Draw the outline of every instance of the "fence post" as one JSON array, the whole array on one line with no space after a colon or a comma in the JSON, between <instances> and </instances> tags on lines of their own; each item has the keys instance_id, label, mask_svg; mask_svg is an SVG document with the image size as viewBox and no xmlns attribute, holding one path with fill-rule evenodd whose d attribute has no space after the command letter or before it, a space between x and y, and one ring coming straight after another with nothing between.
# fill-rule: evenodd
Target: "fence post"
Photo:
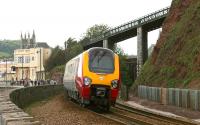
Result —
<instances>
[{"instance_id":1,"label":"fence post","mask_svg":"<svg viewBox=\"0 0 200 125\"><path fill-rule=\"evenodd\" d=\"M175 105L175 95L174 88L168 88L168 104L171 105Z\"/></svg>"},{"instance_id":2,"label":"fence post","mask_svg":"<svg viewBox=\"0 0 200 125\"><path fill-rule=\"evenodd\" d=\"M182 100L181 96L181 92L180 89L177 88L173 90L175 90L175 105L179 107L181 107L181 102L182 104L181 98Z\"/></svg>"},{"instance_id":3,"label":"fence post","mask_svg":"<svg viewBox=\"0 0 200 125\"><path fill-rule=\"evenodd\" d=\"M182 89L181 92L182 90L181 94L182 98L182 107L187 108L191 107L190 106L190 99L188 98L190 98L189 94L189 90L187 89Z\"/></svg>"},{"instance_id":4,"label":"fence post","mask_svg":"<svg viewBox=\"0 0 200 125\"><path fill-rule=\"evenodd\" d=\"M161 88L161 103L164 105L168 104L167 103L167 88Z\"/></svg>"},{"instance_id":5,"label":"fence post","mask_svg":"<svg viewBox=\"0 0 200 125\"><path fill-rule=\"evenodd\" d=\"M190 90L190 107L191 109L198 110L198 90Z\"/></svg>"}]
</instances>

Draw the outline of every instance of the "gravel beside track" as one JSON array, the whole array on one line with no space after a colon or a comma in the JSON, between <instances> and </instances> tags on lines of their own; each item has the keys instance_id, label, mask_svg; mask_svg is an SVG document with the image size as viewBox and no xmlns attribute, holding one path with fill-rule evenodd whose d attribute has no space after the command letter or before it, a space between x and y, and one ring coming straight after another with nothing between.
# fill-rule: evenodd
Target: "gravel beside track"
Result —
<instances>
[{"instance_id":1,"label":"gravel beside track","mask_svg":"<svg viewBox=\"0 0 200 125\"><path fill-rule=\"evenodd\" d=\"M47 101L45 101L41 103L34 106L34 105L27 109L28 112L37 120L46 125L90 125L121 125L118 123L100 116L94 113L87 109L85 109L79 106L79 105L65 99L63 94L60 95L58 95Z\"/></svg>"},{"instance_id":2,"label":"gravel beside track","mask_svg":"<svg viewBox=\"0 0 200 125\"><path fill-rule=\"evenodd\" d=\"M27 111L37 120L46 125L69 125L67 124L74 125L118 125L122 124L131 125L194 125L193 123L176 121L176 119L164 118L163 116L155 115L152 114L148 112L141 111L138 109L134 109L118 103L117 102L116 107L112 107L109 112L106 112L94 107L84 108L73 102L65 99L63 94L61 94L44 101L40 102L30 106L26 111Z\"/></svg>"}]
</instances>

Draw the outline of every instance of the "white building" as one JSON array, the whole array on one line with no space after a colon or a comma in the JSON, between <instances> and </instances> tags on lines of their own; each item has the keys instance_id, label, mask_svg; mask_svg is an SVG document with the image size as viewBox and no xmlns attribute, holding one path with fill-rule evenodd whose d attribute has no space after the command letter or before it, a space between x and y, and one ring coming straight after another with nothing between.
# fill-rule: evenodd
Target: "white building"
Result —
<instances>
[{"instance_id":1,"label":"white building","mask_svg":"<svg viewBox=\"0 0 200 125\"><path fill-rule=\"evenodd\" d=\"M16 68L16 76L17 80L25 79L34 80L40 80L45 79L45 71L44 66L47 60L50 56L51 54L51 50L50 48L46 48L38 47L38 48L20 49L15 50L14 53L14 60Z\"/></svg>"}]
</instances>

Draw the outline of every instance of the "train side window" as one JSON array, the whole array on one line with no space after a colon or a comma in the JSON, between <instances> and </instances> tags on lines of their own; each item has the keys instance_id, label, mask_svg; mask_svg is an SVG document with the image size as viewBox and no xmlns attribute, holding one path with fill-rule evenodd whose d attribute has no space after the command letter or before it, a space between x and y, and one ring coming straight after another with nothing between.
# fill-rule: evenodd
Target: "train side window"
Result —
<instances>
[{"instance_id":1,"label":"train side window","mask_svg":"<svg viewBox=\"0 0 200 125\"><path fill-rule=\"evenodd\" d=\"M78 69L77 74L80 78L82 75L82 56L80 56L79 59L77 69Z\"/></svg>"},{"instance_id":2,"label":"train side window","mask_svg":"<svg viewBox=\"0 0 200 125\"><path fill-rule=\"evenodd\" d=\"M81 59L77 58L76 63L76 67L75 72L77 75L79 64L79 60Z\"/></svg>"},{"instance_id":3,"label":"train side window","mask_svg":"<svg viewBox=\"0 0 200 125\"><path fill-rule=\"evenodd\" d=\"M66 64L65 69L64 77L67 77L67 66Z\"/></svg>"}]
</instances>

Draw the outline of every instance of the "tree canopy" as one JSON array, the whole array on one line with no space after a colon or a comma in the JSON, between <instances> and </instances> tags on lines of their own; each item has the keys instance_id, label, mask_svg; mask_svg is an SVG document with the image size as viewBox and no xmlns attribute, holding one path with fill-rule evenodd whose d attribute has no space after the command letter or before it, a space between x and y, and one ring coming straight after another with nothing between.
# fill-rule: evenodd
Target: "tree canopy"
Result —
<instances>
[{"instance_id":1,"label":"tree canopy","mask_svg":"<svg viewBox=\"0 0 200 125\"><path fill-rule=\"evenodd\" d=\"M65 51L67 48L70 48L78 43L77 42L75 39L75 38L68 37L70 38L66 39L68 40L64 42L65 47Z\"/></svg>"},{"instance_id":2,"label":"tree canopy","mask_svg":"<svg viewBox=\"0 0 200 125\"><path fill-rule=\"evenodd\" d=\"M100 25L96 24L95 25L87 29L85 36L86 37L91 39L96 38L99 36L105 34L103 33L109 29L111 28L107 25L103 24L98 24Z\"/></svg>"},{"instance_id":3,"label":"tree canopy","mask_svg":"<svg viewBox=\"0 0 200 125\"><path fill-rule=\"evenodd\" d=\"M53 48L51 56L49 58L46 63L45 68L48 72L49 71L55 67L59 65L63 65L65 62L65 58L62 58L65 56L64 51L60 48L62 47L56 46L57 47Z\"/></svg>"},{"instance_id":4,"label":"tree canopy","mask_svg":"<svg viewBox=\"0 0 200 125\"><path fill-rule=\"evenodd\" d=\"M70 38L70 41L65 41L69 44L67 44L67 48L64 50L66 62L70 60L82 52L83 52L83 48L81 44L78 42L74 40L72 42Z\"/></svg>"},{"instance_id":5,"label":"tree canopy","mask_svg":"<svg viewBox=\"0 0 200 125\"><path fill-rule=\"evenodd\" d=\"M131 75L130 77L129 73L126 61L127 57L127 56L124 52L122 48L116 45L115 44L114 51L117 55L118 54L120 60L120 64L121 78L123 84L127 86L131 86L133 82L131 79Z\"/></svg>"},{"instance_id":6,"label":"tree canopy","mask_svg":"<svg viewBox=\"0 0 200 125\"><path fill-rule=\"evenodd\" d=\"M84 45L88 43L91 39L94 39L102 35L108 30L111 28L107 25L103 24L96 24L86 30L86 32L82 39L80 41L81 44Z\"/></svg>"},{"instance_id":7,"label":"tree canopy","mask_svg":"<svg viewBox=\"0 0 200 125\"><path fill-rule=\"evenodd\" d=\"M70 38L67 39L64 44L65 44L65 49L62 49L62 48L58 46L53 49L52 54L48 60L47 59L46 70L48 71L52 70L55 67L61 65L63 65L71 59L79 54L83 51L83 49L80 43L78 43L75 39L70 37Z\"/></svg>"}]
</instances>

